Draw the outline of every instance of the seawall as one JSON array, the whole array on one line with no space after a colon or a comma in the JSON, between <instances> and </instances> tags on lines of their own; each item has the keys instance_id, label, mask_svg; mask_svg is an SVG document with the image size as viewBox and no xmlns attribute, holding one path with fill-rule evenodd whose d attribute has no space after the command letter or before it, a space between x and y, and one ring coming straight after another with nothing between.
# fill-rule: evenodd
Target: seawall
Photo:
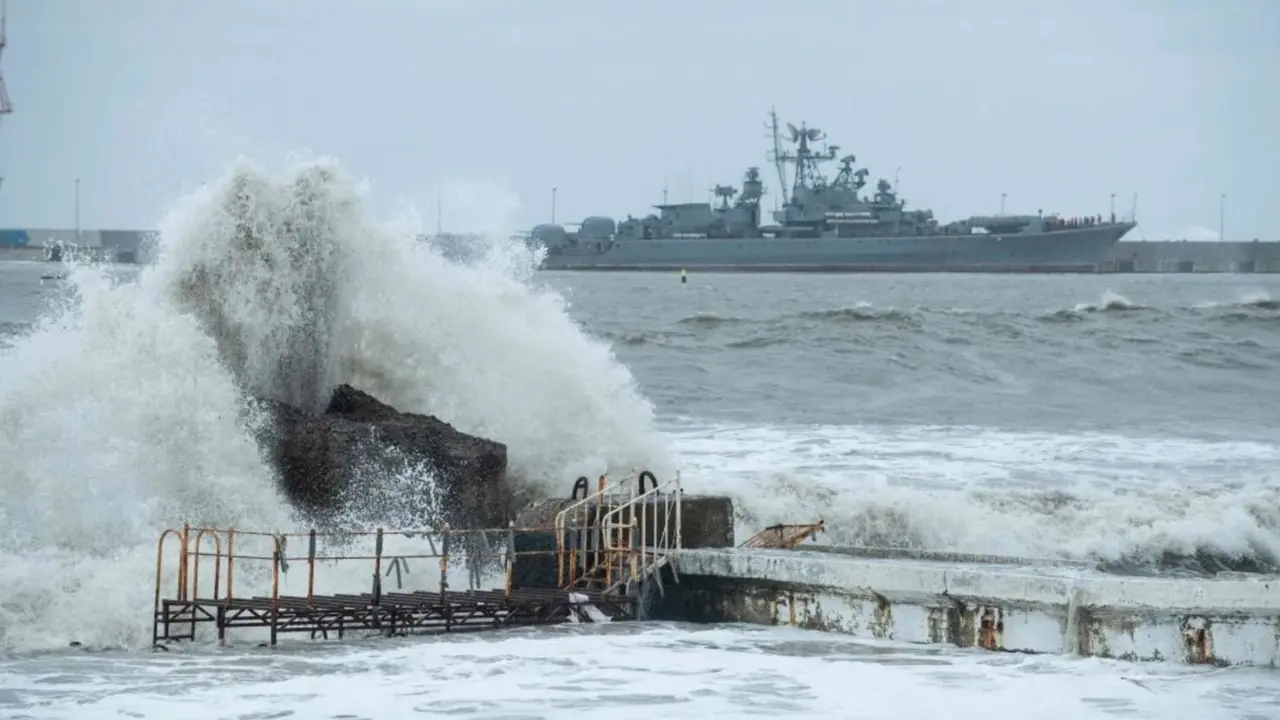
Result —
<instances>
[{"instance_id":1,"label":"seawall","mask_svg":"<svg viewBox=\"0 0 1280 720\"><path fill-rule=\"evenodd\" d=\"M1280 273L1280 242L1261 242L1122 241L1115 245L1100 268L1101 272L1140 273Z\"/></svg>"},{"instance_id":2,"label":"seawall","mask_svg":"<svg viewBox=\"0 0 1280 720\"><path fill-rule=\"evenodd\" d=\"M156 233L152 231L134 230L4 229L0 229L0 260L36 260L57 259L60 254L70 254L91 259L130 263L146 261L150 244Z\"/></svg>"},{"instance_id":3,"label":"seawall","mask_svg":"<svg viewBox=\"0 0 1280 720\"><path fill-rule=\"evenodd\" d=\"M1106 273L1280 273L1280 241L1254 241L1244 242L1170 241L1121 241L1115 245L1097 271ZM151 243L157 233L147 230L89 230L47 229L0 229L0 260L44 260L51 246L73 247L92 257L120 262L148 262Z\"/></svg>"},{"instance_id":4,"label":"seawall","mask_svg":"<svg viewBox=\"0 0 1280 720\"><path fill-rule=\"evenodd\" d=\"M1132 660L1170 661L1194 664L1272 666L1280 665L1280 577L1238 575L1216 579L1111 576L1086 567L1007 558L965 557L940 553L893 553L845 548L801 549L739 549L685 549L678 555L679 584L666 586L648 612L653 619L781 625L843 633L863 638L950 645L1000 651L1065 654Z\"/></svg>"}]
</instances>

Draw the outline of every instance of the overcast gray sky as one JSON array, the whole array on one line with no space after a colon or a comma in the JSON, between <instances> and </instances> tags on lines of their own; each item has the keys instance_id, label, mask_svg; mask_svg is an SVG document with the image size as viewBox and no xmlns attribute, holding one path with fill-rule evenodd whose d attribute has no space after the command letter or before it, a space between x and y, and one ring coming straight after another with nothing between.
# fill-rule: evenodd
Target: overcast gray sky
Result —
<instances>
[{"instance_id":1,"label":"overcast gray sky","mask_svg":"<svg viewBox=\"0 0 1280 720\"><path fill-rule=\"evenodd\" d=\"M1126 212L1136 191L1141 228L1131 239L1216 235L1221 193L1226 193L1227 239L1279 239L1275 200L1280 192L1280 0L644 0L25 0L8 0L8 46L1 66L16 110L0 128L0 226L68 227L73 224L74 178L81 178L83 227L150 228L180 193L217 176L241 153L273 166L306 153L336 156L353 174L371 179L377 213L411 200L434 227L437 189L445 194L445 230L467 225L518 230L549 218L551 186L558 186L558 220L576 220L587 214L643 214L669 188L671 200L704 199L715 183L738 183L747 165L759 165L777 194L762 123L772 105L784 120L819 126L878 177L892 178L900 166L902 193L913 207L932 207L942 220L997 211L1004 191L1009 212L1106 213L1111 192Z\"/></svg>"}]
</instances>

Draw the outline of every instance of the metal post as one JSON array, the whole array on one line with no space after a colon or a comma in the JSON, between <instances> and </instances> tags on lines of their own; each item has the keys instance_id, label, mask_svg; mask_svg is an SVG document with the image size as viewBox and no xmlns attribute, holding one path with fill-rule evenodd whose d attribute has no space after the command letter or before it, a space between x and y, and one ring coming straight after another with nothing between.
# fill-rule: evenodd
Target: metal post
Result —
<instances>
[{"instance_id":1,"label":"metal post","mask_svg":"<svg viewBox=\"0 0 1280 720\"><path fill-rule=\"evenodd\" d=\"M308 566L308 574L307 597L308 604L314 604L315 567L317 550L317 535L316 531L313 527L309 533Z\"/></svg>"},{"instance_id":2,"label":"metal post","mask_svg":"<svg viewBox=\"0 0 1280 720\"><path fill-rule=\"evenodd\" d=\"M446 601L448 588L448 568L451 540L451 536L448 524L445 524L441 530L441 552L439 560L440 575L439 584L439 596L441 605L444 605ZM449 621L446 617L446 630L449 630Z\"/></svg>"},{"instance_id":3,"label":"metal post","mask_svg":"<svg viewBox=\"0 0 1280 720\"><path fill-rule=\"evenodd\" d=\"M80 189L81 179L75 178L75 208L74 212L75 216L75 242L79 247L81 237L80 228Z\"/></svg>"},{"instance_id":4,"label":"metal post","mask_svg":"<svg viewBox=\"0 0 1280 720\"><path fill-rule=\"evenodd\" d=\"M513 581L513 576L517 557L515 543L515 523L512 519L509 523L507 535L506 562L505 582L504 591L505 597L509 598L511 594Z\"/></svg>"},{"instance_id":5,"label":"metal post","mask_svg":"<svg viewBox=\"0 0 1280 720\"><path fill-rule=\"evenodd\" d=\"M1220 198L1219 241L1225 241L1225 203L1226 193L1221 193Z\"/></svg>"},{"instance_id":6,"label":"metal post","mask_svg":"<svg viewBox=\"0 0 1280 720\"><path fill-rule=\"evenodd\" d=\"M380 604L382 591L381 586L381 565L384 542L384 532L382 528L378 528L375 537L375 550L371 592L372 605L377 608Z\"/></svg>"},{"instance_id":7,"label":"metal post","mask_svg":"<svg viewBox=\"0 0 1280 720\"><path fill-rule=\"evenodd\" d=\"M551 223L554 224L556 220L556 202L557 188L553 187L551 194Z\"/></svg>"},{"instance_id":8,"label":"metal post","mask_svg":"<svg viewBox=\"0 0 1280 720\"><path fill-rule=\"evenodd\" d=\"M1000 215L1004 216L1005 212L1007 193L1001 193Z\"/></svg>"}]
</instances>

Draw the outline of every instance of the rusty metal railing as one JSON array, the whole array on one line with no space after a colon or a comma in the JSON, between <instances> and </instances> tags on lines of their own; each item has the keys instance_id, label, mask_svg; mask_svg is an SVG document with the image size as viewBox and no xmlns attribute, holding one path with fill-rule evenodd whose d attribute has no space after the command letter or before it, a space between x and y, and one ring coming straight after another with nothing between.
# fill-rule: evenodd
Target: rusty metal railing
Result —
<instances>
[{"instance_id":1,"label":"rusty metal railing","mask_svg":"<svg viewBox=\"0 0 1280 720\"><path fill-rule=\"evenodd\" d=\"M607 593L635 582L644 582L655 572L659 570L673 551L679 551L682 546L681 521L681 477L677 470L672 479L660 484L651 473L640 473L634 486L636 491L629 500L614 507L602 516L600 526L606 551L604 584ZM643 491L645 476L651 479L650 490ZM659 515L655 510L659 501L664 511Z\"/></svg>"},{"instance_id":2,"label":"rusty metal railing","mask_svg":"<svg viewBox=\"0 0 1280 720\"><path fill-rule=\"evenodd\" d=\"M558 513L552 527L515 527L479 529L426 528L405 530L310 530L286 533L185 525L162 531L157 542L154 599L157 619L171 602L210 605L209 601L229 607L235 599L270 598L273 610L278 608L283 593L289 601L302 600L313 607L321 576L369 588L368 574L321 573L322 565L358 566L363 562L372 574L372 596L380 598L383 578L395 574L398 591L413 561L439 560L438 587L420 591L439 590L442 601L450 585L451 563L464 562L471 572L471 587L478 590L482 568L501 569L502 591L510 598L516 564L520 557L555 555L558 588L573 588L587 569L603 575L593 579L609 593L634 580L644 581L673 552L682 548L680 475L660 484L651 472L643 472L613 481L601 475L594 491L582 486L583 496ZM527 533L555 536L555 549L517 550L516 536ZM283 592L282 583L292 567L305 565L305 591ZM188 608L191 618L166 615L166 622L191 622L194 636L196 609ZM172 539L177 541L176 567L167 553ZM164 598L164 583L172 576L173 595ZM252 588L247 596L241 587L245 571ZM304 539L306 553L290 553ZM390 541L414 547L387 548Z\"/></svg>"},{"instance_id":3,"label":"rusty metal railing","mask_svg":"<svg viewBox=\"0 0 1280 720\"><path fill-rule=\"evenodd\" d=\"M575 499L578 488L582 487L584 496L561 510L556 516L554 522L554 531L557 547L557 587L568 587L576 584L578 569L583 566L596 566L601 558L601 549L592 532L586 532L587 528L599 527L602 514L612 501L623 495L629 500L634 494L637 477L629 476L610 481L607 475L600 475L594 492L584 486L586 478L580 478L574 490ZM568 537L571 527L576 531L573 538Z\"/></svg>"},{"instance_id":4,"label":"rusty metal railing","mask_svg":"<svg viewBox=\"0 0 1280 720\"><path fill-rule=\"evenodd\" d=\"M669 556L682 547L681 482L679 473L661 484L651 472L643 471L613 482L601 476L595 492L588 492L558 513L555 522L558 557L557 581L560 587L573 588L585 582L598 584L607 592L613 592L633 582L643 582L668 561Z\"/></svg>"},{"instance_id":5,"label":"rusty metal railing","mask_svg":"<svg viewBox=\"0 0 1280 720\"><path fill-rule=\"evenodd\" d=\"M805 524L780 524L768 527L757 533L739 546L741 547L783 549L791 549L799 546L806 540L813 538L825 530L824 521L820 520L815 523Z\"/></svg>"},{"instance_id":6,"label":"rusty metal railing","mask_svg":"<svg viewBox=\"0 0 1280 720\"><path fill-rule=\"evenodd\" d=\"M226 528L196 527L186 524L180 529L164 529L157 542L154 601L157 619L161 616L165 599L185 603L210 600L229 606L233 600L264 595L272 600L272 610L278 609L282 594L282 580L294 566L306 564L306 591L294 594L313 606L317 593L318 571L324 564L354 566L364 562L372 572L372 597L381 597L383 578L395 575L398 590L403 576L410 574L410 560L439 560L438 589L443 599L450 586L451 563L463 562L471 572L472 589L479 587L482 566L502 566L502 592L511 597L514 571L519 557L553 554L556 550L516 550L515 536L524 533L550 534L554 527L516 527L513 522L506 528L472 529L431 528L406 530L326 531L315 529L300 532L276 533ZM267 566L270 572L270 593L237 594L237 580L247 565L259 568ZM166 563L167 542L172 539L178 541L172 598L163 598L166 570L174 571L173 559ZM201 592L202 561L213 563L211 591ZM306 539L306 553L290 554L290 540ZM244 547L252 542L266 540L265 551ZM388 548L388 541L395 539L415 547ZM191 622L194 637L195 610L188 619L169 617L170 621ZM345 577L349 581L358 576L367 590L369 574Z\"/></svg>"}]
</instances>

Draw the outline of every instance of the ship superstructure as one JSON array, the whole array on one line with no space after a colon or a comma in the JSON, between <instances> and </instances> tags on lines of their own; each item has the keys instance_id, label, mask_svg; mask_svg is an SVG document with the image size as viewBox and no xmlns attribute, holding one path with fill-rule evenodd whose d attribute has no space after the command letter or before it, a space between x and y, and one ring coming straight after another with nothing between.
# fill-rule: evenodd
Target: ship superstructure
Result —
<instances>
[{"instance_id":1,"label":"ship superstructure","mask_svg":"<svg viewBox=\"0 0 1280 720\"><path fill-rule=\"evenodd\" d=\"M1095 271L1107 252L1136 223L1098 216L1068 219L1054 215L980 215L940 225L930 209L908 209L888 179L877 179L873 192L866 192L869 170L858 167L855 154L841 155L839 145L825 144L826 134L818 128L787 123L782 131L776 113L769 114L773 144L772 157L782 190L782 202L769 224L763 223L761 206L765 191L758 166L748 167L740 187L717 185L713 191L715 201L656 205L657 213L617 221L604 215L585 218L575 232L555 223L535 226L529 240L547 247L545 269L643 270L654 269L881 271ZM828 179L821 166L836 161L836 174Z\"/></svg>"}]
</instances>

